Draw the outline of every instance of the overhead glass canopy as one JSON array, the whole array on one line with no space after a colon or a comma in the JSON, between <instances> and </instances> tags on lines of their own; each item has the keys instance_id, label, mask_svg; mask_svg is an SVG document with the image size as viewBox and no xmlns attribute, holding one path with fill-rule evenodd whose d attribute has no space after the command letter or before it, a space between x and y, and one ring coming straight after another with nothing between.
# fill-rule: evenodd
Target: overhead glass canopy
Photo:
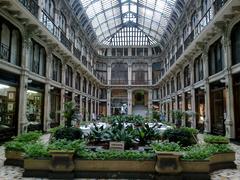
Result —
<instances>
[{"instance_id":1,"label":"overhead glass canopy","mask_svg":"<svg viewBox=\"0 0 240 180\"><path fill-rule=\"evenodd\" d=\"M183 6L184 0L77 0L82 4L83 8L89 19L87 26L91 25L96 35L99 44L111 45L122 46L120 45L130 44L128 45L134 44L135 40L131 42L113 43L117 38L119 41L123 41L118 37L125 37L126 41L128 41L135 36L134 33L138 32L139 39L146 39L147 44L155 44L161 41L168 28L166 27L173 22L177 20L173 17L177 18L181 13ZM70 0L71 4L76 4L76 0ZM141 45L145 45L145 43L137 43ZM128 28L126 27L133 27L133 29ZM72 7L76 9L76 7Z\"/></svg>"}]
</instances>

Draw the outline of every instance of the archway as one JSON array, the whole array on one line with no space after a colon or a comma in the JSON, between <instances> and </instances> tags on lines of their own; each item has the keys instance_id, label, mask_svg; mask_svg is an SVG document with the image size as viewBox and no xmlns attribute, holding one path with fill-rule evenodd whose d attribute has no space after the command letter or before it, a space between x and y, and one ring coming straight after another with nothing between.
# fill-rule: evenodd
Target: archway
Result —
<instances>
[{"instance_id":1,"label":"archway","mask_svg":"<svg viewBox=\"0 0 240 180\"><path fill-rule=\"evenodd\" d=\"M134 91L133 92L133 96L132 101L133 99L132 106L132 110L134 111L132 111L134 115L140 115L145 117L148 110L148 92L144 90L136 90Z\"/></svg>"}]
</instances>

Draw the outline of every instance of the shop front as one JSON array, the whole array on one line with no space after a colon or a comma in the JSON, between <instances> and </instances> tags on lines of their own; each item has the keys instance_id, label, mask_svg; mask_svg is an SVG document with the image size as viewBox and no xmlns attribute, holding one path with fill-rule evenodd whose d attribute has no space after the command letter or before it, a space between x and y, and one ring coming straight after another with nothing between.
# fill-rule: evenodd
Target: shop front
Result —
<instances>
[{"instance_id":1,"label":"shop front","mask_svg":"<svg viewBox=\"0 0 240 180\"><path fill-rule=\"evenodd\" d=\"M205 97L204 90L203 90L199 88L195 90L195 101L196 117L196 128L201 132L205 131L204 130L204 126L205 114Z\"/></svg>"},{"instance_id":2,"label":"shop front","mask_svg":"<svg viewBox=\"0 0 240 180\"><path fill-rule=\"evenodd\" d=\"M43 119L44 111L43 113L44 107L44 84L34 81L28 80L32 82L28 84L27 95L27 102L26 115L28 122L28 131L43 130Z\"/></svg>"},{"instance_id":3,"label":"shop front","mask_svg":"<svg viewBox=\"0 0 240 180\"><path fill-rule=\"evenodd\" d=\"M4 72L0 70L0 75L1 73L0 80L0 141L8 139L12 137L13 136L17 135L18 119L18 101L19 97L18 93L19 93L18 89L19 85L19 77L16 75L5 72Z\"/></svg>"},{"instance_id":4,"label":"shop front","mask_svg":"<svg viewBox=\"0 0 240 180\"><path fill-rule=\"evenodd\" d=\"M61 89L53 87L52 86L50 93L50 115L51 121L50 126L51 128L56 127L60 125L60 117L61 113L60 115L61 103L60 105L61 101Z\"/></svg>"}]
</instances>

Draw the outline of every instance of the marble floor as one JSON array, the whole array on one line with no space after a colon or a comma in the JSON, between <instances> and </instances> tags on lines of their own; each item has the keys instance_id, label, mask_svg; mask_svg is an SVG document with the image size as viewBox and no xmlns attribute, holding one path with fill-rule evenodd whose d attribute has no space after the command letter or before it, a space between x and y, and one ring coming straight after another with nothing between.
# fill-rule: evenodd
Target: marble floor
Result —
<instances>
[{"instance_id":1,"label":"marble floor","mask_svg":"<svg viewBox=\"0 0 240 180\"><path fill-rule=\"evenodd\" d=\"M18 167L10 166L4 166L3 164L5 159L4 148L3 146L0 146L0 180L46 180L46 178L24 178L22 177L23 169ZM231 145L236 152L236 159L235 163L236 163L238 168L236 169L227 169L216 171L211 174L211 179L214 180L240 180L240 145L238 145L231 143Z\"/></svg>"}]
</instances>

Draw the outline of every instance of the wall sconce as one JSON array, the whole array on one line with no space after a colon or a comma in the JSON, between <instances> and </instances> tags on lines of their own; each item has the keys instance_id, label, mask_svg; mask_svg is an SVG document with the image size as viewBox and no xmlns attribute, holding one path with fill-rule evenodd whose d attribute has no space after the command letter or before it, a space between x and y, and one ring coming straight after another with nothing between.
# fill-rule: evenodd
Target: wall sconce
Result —
<instances>
[{"instance_id":1,"label":"wall sconce","mask_svg":"<svg viewBox=\"0 0 240 180\"><path fill-rule=\"evenodd\" d=\"M226 79L225 78L221 78L223 79L220 79L221 84L222 83L226 83Z\"/></svg>"},{"instance_id":2,"label":"wall sconce","mask_svg":"<svg viewBox=\"0 0 240 180\"><path fill-rule=\"evenodd\" d=\"M200 88L201 90L205 90L205 86L201 86Z\"/></svg>"}]
</instances>

